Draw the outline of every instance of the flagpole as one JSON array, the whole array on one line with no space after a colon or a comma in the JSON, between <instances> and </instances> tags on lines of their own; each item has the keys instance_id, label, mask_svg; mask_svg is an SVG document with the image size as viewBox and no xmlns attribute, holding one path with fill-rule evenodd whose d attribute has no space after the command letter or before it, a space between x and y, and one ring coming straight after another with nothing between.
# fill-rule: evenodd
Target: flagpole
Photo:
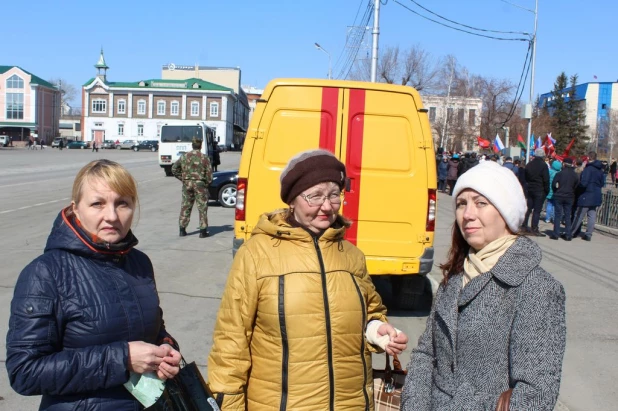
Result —
<instances>
[{"instance_id":1,"label":"flagpole","mask_svg":"<svg viewBox=\"0 0 618 411\"><path fill-rule=\"evenodd\" d=\"M534 29L532 41L531 73L530 84L530 94L529 98L531 109L530 117L528 121L527 146L529 148L532 131L532 116L534 93L535 64L536 58L536 50L537 32L538 10L538 0L535 0L534 21ZM529 161L530 155L530 150L528 149L526 152L526 163L530 162Z\"/></svg>"}]
</instances>

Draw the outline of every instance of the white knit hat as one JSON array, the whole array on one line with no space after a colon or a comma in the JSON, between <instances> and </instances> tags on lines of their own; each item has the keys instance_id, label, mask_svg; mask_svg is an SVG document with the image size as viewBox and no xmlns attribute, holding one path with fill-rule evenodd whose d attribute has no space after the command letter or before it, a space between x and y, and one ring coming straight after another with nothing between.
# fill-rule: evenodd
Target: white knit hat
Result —
<instances>
[{"instance_id":1,"label":"white knit hat","mask_svg":"<svg viewBox=\"0 0 618 411\"><path fill-rule=\"evenodd\" d=\"M527 203L520 182L511 170L496 163L487 161L473 167L464 173L457 181L452 194L455 201L457 197L463 190L468 189L474 190L488 199L499 212L505 221L511 232L517 233L524 219L527 208Z\"/></svg>"}]
</instances>

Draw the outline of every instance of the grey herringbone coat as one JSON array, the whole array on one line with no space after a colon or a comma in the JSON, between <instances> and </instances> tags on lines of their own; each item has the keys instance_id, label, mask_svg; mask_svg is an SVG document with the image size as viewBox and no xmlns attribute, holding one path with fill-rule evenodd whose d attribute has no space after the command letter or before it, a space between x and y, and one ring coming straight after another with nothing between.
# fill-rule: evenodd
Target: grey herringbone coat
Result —
<instances>
[{"instance_id":1,"label":"grey herringbone coat","mask_svg":"<svg viewBox=\"0 0 618 411\"><path fill-rule=\"evenodd\" d=\"M566 337L564 289L560 283L540 267L541 249L536 243L525 237L519 237L491 270L475 278L462 290L462 274L451 277L446 285L440 286L425 330L412 354L402 396L402 410L451 410L456 411L495 410L500 393L513 387L510 410L552 411L558 396Z\"/></svg>"}]
</instances>

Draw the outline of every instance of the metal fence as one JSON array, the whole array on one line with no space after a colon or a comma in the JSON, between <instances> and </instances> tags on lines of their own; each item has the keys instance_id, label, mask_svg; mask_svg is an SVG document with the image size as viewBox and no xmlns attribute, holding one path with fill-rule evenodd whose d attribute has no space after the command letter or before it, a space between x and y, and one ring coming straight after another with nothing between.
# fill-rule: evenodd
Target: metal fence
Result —
<instances>
[{"instance_id":1,"label":"metal fence","mask_svg":"<svg viewBox=\"0 0 618 411\"><path fill-rule=\"evenodd\" d=\"M618 228L618 193L612 190L608 190L602 194L603 197L602 204L597 210L597 216L596 223L605 226L614 228Z\"/></svg>"}]
</instances>

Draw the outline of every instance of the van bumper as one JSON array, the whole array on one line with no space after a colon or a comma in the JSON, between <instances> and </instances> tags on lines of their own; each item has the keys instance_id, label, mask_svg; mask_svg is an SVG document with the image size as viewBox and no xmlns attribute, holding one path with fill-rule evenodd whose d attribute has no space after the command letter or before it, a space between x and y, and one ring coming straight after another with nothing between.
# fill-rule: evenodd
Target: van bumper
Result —
<instances>
[{"instance_id":1,"label":"van bumper","mask_svg":"<svg viewBox=\"0 0 618 411\"><path fill-rule=\"evenodd\" d=\"M236 253L240 247L241 247L244 242L244 239L240 238L235 238L233 239L233 243L232 254L234 259ZM433 256L433 253L432 254Z\"/></svg>"},{"instance_id":2,"label":"van bumper","mask_svg":"<svg viewBox=\"0 0 618 411\"><path fill-rule=\"evenodd\" d=\"M425 249L425 250L422 256L420 257L419 274L426 274L431 272L433 266L434 256L434 247L429 247Z\"/></svg>"}]
</instances>

